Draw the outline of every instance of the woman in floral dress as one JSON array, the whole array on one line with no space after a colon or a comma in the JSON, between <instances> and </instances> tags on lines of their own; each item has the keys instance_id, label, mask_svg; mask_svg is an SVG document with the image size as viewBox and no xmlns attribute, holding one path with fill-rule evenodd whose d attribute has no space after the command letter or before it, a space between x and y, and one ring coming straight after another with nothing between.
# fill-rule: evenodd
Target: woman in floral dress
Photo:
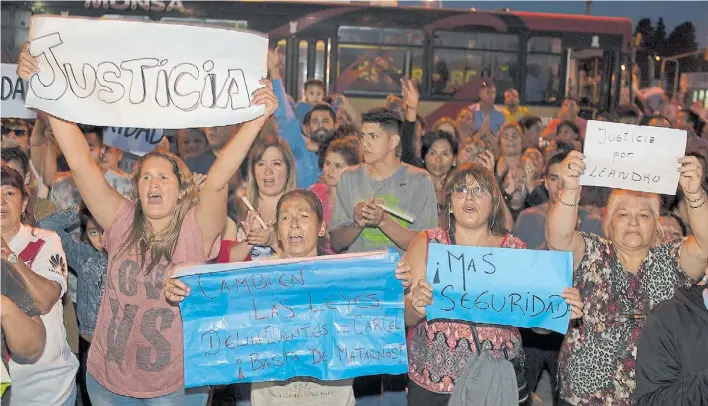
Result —
<instances>
[{"instance_id":1,"label":"woman in floral dress","mask_svg":"<svg viewBox=\"0 0 708 406\"><path fill-rule=\"evenodd\" d=\"M573 150L563 162L563 187L556 202L549 211L546 235L550 249L572 252L574 257L574 285L582 294L584 315L566 335L559 358L560 399L567 405L629 405L634 402L636 345L649 311L657 304L672 297L675 288L689 285L703 276L708 262L708 207L706 193L701 187L702 167L695 157L684 157L676 164L681 175L679 182L690 203L689 216L694 234L682 240L654 246L654 241L663 231L659 222L659 197L655 194L615 190L608 201L604 229L607 239L573 230L577 220L577 204L580 195L579 176L585 171L584 156Z\"/></svg>"}]
</instances>

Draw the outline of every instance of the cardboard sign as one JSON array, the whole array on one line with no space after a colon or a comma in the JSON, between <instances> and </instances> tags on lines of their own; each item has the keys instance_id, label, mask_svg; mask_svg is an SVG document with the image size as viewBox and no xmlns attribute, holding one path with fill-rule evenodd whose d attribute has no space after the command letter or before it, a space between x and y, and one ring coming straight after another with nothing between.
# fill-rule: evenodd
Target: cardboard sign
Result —
<instances>
[{"instance_id":1,"label":"cardboard sign","mask_svg":"<svg viewBox=\"0 0 708 406\"><path fill-rule=\"evenodd\" d=\"M19 78L16 73L17 65L2 63L1 70L2 75L1 90L2 99L1 103L1 114L2 118L36 119L36 113L30 110L25 107L25 101L29 86L27 82Z\"/></svg>"},{"instance_id":2,"label":"cardboard sign","mask_svg":"<svg viewBox=\"0 0 708 406\"><path fill-rule=\"evenodd\" d=\"M461 320L477 323L508 325L518 327L539 327L565 334L570 320L570 307L560 295L566 287L572 287L572 254L568 252L479 247L437 244L429 244L426 280L433 288L433 302L427 309L428 320L442 319Z\"/></svg>"},{"instance_id":3,"label":"cardboard sign","mask_svg":"<svg viewBox=\"0 0 708 406\"><path fill-rule=\"evenodd\" d=\"M186 387L227 384L241 382L283 381L293 377L310 377L322 380L337 380L376 374L398 374L407 372L407 359L403 305L403 288L395 276L398 253L381 251L371 253L296 259L199 266L178 271L176 275L191 288L191 293L180 305L183 324L185 379Z\"/></svg>"},{"instance_id":4,"label":"cardboard sign","mask_svg":"<svg viewBox=\"0 0 708 406\"><path fill-rule=\"evenodd\" d=\"M579 177L580 185L598 186L672 195L676 193L680 174L677 169L681 166L678 162L685 154L687 139L686 131L660 127L638 126L610 122L588 121L584 149L586 168L585 173Z\"/></svg>"},{"instance_id":5,"label":"cardboard sign","mask_svg":"<svg viewBox=\"0 0 708 406\"><path fill-rule=\"evenodd\" d=\"M37 16L32 18L30 52L38 61L41 71L31 77L27 105L70 121L103 126L172 129L229 125L254 119L265 112L264 106L250 106L253 91L262 86L259 81L266 76L267 37L258 34L233 30L176 24L114 20Z\"/></svg>"}]
</instances>

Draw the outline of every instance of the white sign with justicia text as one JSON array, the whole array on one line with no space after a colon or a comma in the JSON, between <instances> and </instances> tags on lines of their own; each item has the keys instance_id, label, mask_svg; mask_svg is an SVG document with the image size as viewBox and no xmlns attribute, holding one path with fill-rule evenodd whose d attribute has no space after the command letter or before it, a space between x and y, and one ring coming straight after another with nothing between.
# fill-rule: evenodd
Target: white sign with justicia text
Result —
<instances>
[{"instance_id":1,"label":"white sign with justicia text","mask_svg":"<svg viewBox=\"0 0 708 406\"><path fill-rule=\"evenodd\" d=\"M579 180L581 185L599 186L671 195L676 193L680 174L678 170L680 166L678 162L685 154L687 139L686 131L667 128L640 126L598 121L588 121L584 147L586 170Z\"/></svg>"},{"instance_id":2,"label":"white sign with justicia text","mask_svg":"<svg viewBox=\"0 0 708 406\"><path fill-rule=\"evenodd\" d=\"M183 128L221 126L252 120L264 114L264 106L250 106L253 92L263 86L258 82L266 77L267 37L256 33L227 29L164 23L63 17L35 16L32 20L30 32L30 53L38 60L40 71L31 77L26 104L67 120L87 124L116 127L179 129Z\"/></svg>"}]
</instances>

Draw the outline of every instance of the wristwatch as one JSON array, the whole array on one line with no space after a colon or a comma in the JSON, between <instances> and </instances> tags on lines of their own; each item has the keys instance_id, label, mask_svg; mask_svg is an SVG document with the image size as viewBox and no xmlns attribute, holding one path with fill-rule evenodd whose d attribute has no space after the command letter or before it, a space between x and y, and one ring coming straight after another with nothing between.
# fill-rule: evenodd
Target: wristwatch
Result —
<instances>
[{"instance_id":1,"label":"wristwatch","mask_svg":"<svg viewBox=\"0 0 708 406\"><path fill-rule=\"evenodd\" d=\"M10 264L17 264L18 260L18 255L13 252L12 252L8 255L7 259Z\"/></svg>"}]
</instances>

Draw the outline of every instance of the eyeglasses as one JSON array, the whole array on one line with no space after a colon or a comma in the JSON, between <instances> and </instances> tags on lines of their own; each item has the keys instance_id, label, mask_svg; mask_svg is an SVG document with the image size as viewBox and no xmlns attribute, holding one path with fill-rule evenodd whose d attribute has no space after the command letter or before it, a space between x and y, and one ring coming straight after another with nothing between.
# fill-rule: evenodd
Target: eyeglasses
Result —
<instances>
[{"instance_id":1,"label":"eyeglasses","mask_svg":"<svg viewBox=\"0 0 708 406\"><path fill-rule=\"evenodd\" d=\"M16 136L21 137L25 136L27 132L27 130L18 128L2 127L1 132L3 137L4 136L8 135L10 132L14 132Z\"/></svg>"},{"instance_id":2,"label":"eyeglasses","mask_svg":"<svg viewBox=\"0 0 708 406\"><path fill-rule=\"evenodd\" d=\"M485 195L487 193L481 186L477 185L476 186L463 184L459 184L454 186L452 190L452 196L457 199L463 199L471 193L473 198L479 198Z\"/></svg>"}]
</instances>

